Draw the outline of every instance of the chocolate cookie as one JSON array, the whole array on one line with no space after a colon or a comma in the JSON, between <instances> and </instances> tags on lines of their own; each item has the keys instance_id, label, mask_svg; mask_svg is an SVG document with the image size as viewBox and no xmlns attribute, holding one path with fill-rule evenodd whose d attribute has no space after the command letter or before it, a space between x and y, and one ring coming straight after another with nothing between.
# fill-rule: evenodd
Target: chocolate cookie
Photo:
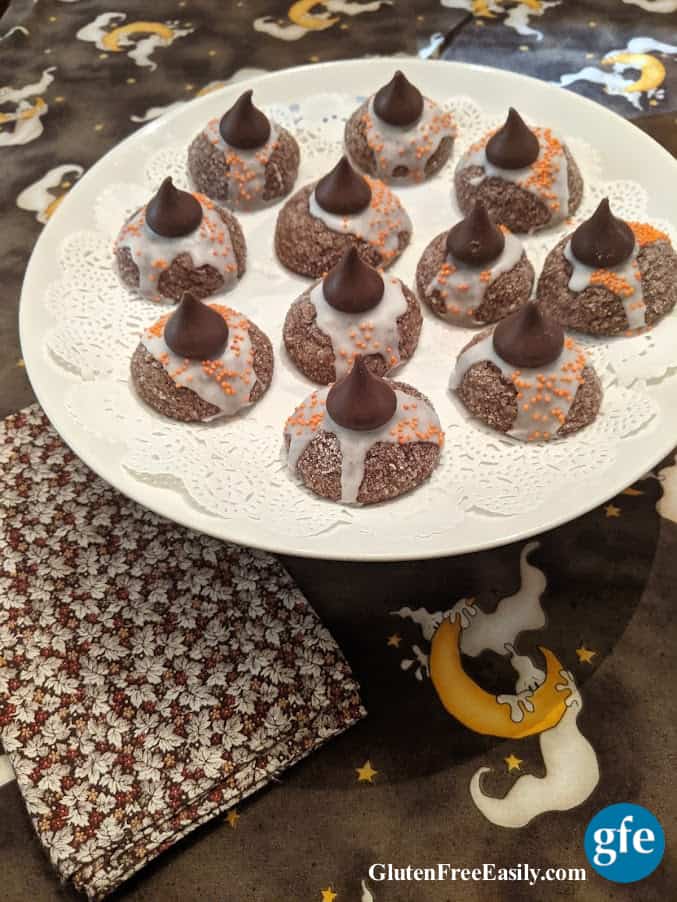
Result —
<instances>
[{"instance_id":1,"label":"chocolate cookie","mask_svg":"<svg viewBox=\"0 0 677 902\"><path fill-rule=\"evenodd\" d=\"M467 214L478 199L484 203L494 221L517 233L529 233L563 221L578 209L583 195L583 180L577 164L565 143L555 136L550 129L539 127L529 129L514 110L499 132L487 134L465 154L458 164L454 178L457 201L463 213ZM505 139L494 143L500 137Z\"/></svg>"},{"instance_id":2,"label":"chocolate cookie","mask_svg":"<svg viewBox=\"0 0 677 902\"><path fill-rule=\"evenodd\" d=\"M452 151L456 130L451 114L426 97L425 99L399 70L390 82L369 98L352 114L345 127L345 146L353 162L367 174L388 182L420 182L438 172L447 161Z\"/></svg>"},{"instance_id":3,"label":"chocolate cookie","mask_svg":"<svg viewBox=\"0 0 677 902\"><path fill-rule=\"evenodd\" d=\"M358 176L344 157L335 169L317 183L303 187L287 201L278 215L275 233L275 250L281 262L292 271L313 278L319 278L331 269L351 246L355 247L360 257L371 266L386 268L394 262L408 244L412 230L411 222L397 197L384 183Z\"/></svg>"},{"instance_id":4,"label":"chocolate cookie","mask_svg":"<svg viewBox=\"0 0 677 902\"><path fill-rule=\"evenodd\" d=\"M201 217L198 225L186 234L162 235L152 229L146 217L151 204L136 211L125 223L114 245L116 268L121 281L129 288L140 292L143 296L156 301L179 301L185 291L192 291L199 299L233 287L245 272L246 248L243 232L235 216L228 211L215 205L203 195L179 192L197 200L201 210Z\"/></svg>"},{"instance_id":5,"label":"chocolate cookie","mask_svg":"<svg viewBox=\"0 0 677 902\"><path fill-rule=\"evenodd\" d=\"M472 326L495 322L510 314L529 300L534 280L534 271L519 240L505 229L496 227L483 204L477 200L468 216L447 232L441 233L426 247L418 264L416 277L418 293L437 316L455 324Z\"/></svg>"},{"instance_id":6,"label":"chocolate cookie","mask_svg":"<svg viewBox=\"0 0 677 902\"><path fill-rule=\"evenodd\" d=\"M297 141L287 130L269 120L251 104L251 90L242 95L238 102L220 119L214 118L195 138L188 149L188 171L195 188L218 202L234 209L250 210L267 205L287 195L291 190L297 177L300 155Z\"/></svg>"},{"instance_id":7,"label":"chocolate cookie","mask_svg":"<svg viewBox=\"0 0 677 902\"><path fill-rule=\"evenodd\" d=\"M361 434L337 427L326 420L325 408L327 389L320 389L308 398L287 421L285 441L290 457L290 467L309 490L325 498L346 503L372 504L393 499L417 487L427 479L438 464L443 437L436 414L424 395L405 383L386 382L398 395L398 408L386 427ZM419 416L418 436L410 427L412 418ZM356 449L350 443L353 438L358 444ZM295 444L300 441L304 444L301 450ZM367 436L366 440L353 437L358 435Z\"/></svg>"},{"instance_id":8,"label":"chocolate cookie","mask_svg":"<svg viewBox=\"0 0 677 902\"><path fill-rule=\"evenodd\" d=\"M382 277L362 262L353 247L326 278L305 291L290 307L285 320L283 332L284 343L292 361L309 379L321 384L330 384L347 372L357 354L363 355L367 368L382 377L411 357L418 343L422 322L419 304L412 292L399 280L389 276ZM373 285L363 285L366 279L361 269L374 278ZM373 304L369 298L369 289L376 294ZM346 261L354 260L349 269ZM351 310L357 298L361 301Z\"/></svg>"},{"instance_id":9,"label":"chocolate cookie","mask_svg":"<svg viewBox=\"0 0 677 902\"><path fill-rule=\"evenodd\" d=\"M582 351L571 338L566 337L558 324L543 314L537 306L528 304L490 330L486 330L473 338L460 352L450 382L451 388L471 414L493 429L523 441L544 441L569 435L592 423L601 409L602 389L598 376Z\"/></svg>"},{"instance_id":10,"label":"chocolate cookie","mask_svg":"<svg viewBox=\"0 0 677 902\"><path fill-rule=\"evenodd\" d=\"M538 301L545 311L568 328L594 335L621 335L652 326L673 309L677 302L677 255L671 245L667 235L645 224L629 223L637 241L632 265L613 268L585 269L582 289L574 290L579 284L573 278L577 265L570 249L571 234L564 238L549 253L538 281L537 292Z\"/></svg>"},{"instance_id":11,"label":"chocolate cookie","mask_svg":"<svg viewBox=\"0 0 677 902\"><path fill-rule=\"evenodd\" d=\"M241 409L258 401L269 387L273 372L273 350L270 340L257 326L242 315L227 307L214 304L208 307L219 314L228 325L228 342L222 353L206 360L190 359L174 353L169 346L165 336L169 315L163 317L145 332L132 357L131 366L132 381L140 398L162 415L185 422L208 421L221 416L232 416Z\"/></svg>"}]
</instances>

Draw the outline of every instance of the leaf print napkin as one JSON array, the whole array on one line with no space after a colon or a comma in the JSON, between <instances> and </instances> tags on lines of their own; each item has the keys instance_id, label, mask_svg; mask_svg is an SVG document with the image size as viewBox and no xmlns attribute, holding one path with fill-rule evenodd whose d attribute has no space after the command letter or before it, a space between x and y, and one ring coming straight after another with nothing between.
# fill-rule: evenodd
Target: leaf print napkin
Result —
<instances>
[{"instance_id":1,"label":"leaf print napkin","mask_svg":"<svg viewBox=\"0 0 677 902\"><path fill-rule=\"evenodd\" d=\"M204 822L241 800L364 715L358 688L337 645L284 569L272 557L190 532L143 509L100 480L65 446L36 405L0 424L0 735L36 830L58 873L95 900L103 897L152 858Z\"/></svg>"}]
</instances>

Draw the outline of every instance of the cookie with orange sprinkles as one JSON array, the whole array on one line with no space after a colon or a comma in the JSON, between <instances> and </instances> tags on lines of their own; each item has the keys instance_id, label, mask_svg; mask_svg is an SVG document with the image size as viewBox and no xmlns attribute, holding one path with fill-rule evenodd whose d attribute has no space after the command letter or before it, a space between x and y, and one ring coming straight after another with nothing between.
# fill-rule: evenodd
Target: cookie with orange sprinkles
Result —
<instances>
[{"instance_id":1,"label":"cookie with orange sprinkles","mask_svg":"<svg viewBox=\"0 0 677 902\"><path fill-rule=\"evenodd\" d=\"M378 272L362 261L354 247L350 247L344 256L323 280L316 283L293 302L285 318L283 337L288 354L297 367L312 381L322 384L333 383L350 369L356 355L361 354L370 370L381 376L386 375L411 357L417 346L422 325L422 317L418 301L408 287L398 279Z\"/></svg>"},{"instance_id":2,"label":"cookie with orange sprinkles","mask_svg":"<svg viewBox=\"0 0 677 902\"><path fill-rule=\"evenodd\" d=\"M387 268L398 258L408 244L412 233L412 223L399 199L384 182L358 174L344 156L331 171L316 183L305 186L294 194L283 206L278 216L275 232L275 249L280 262L294 272L312 278L320 278L336 265L351 245L364 261L374 267Z\"/></svg>"},{"instance_id":3,"label":"cookie with orange sprinkles","mask_svg":"<svg viewBox=\"0 0 677 902\"><path fill-rule=\"evenodd\" d=\"M533 268L519 239L504 226L498 227L491 219L485 206L478 199L467 217L448 230L435 237L425 249L417 266L416 279L418 295L438 317L456 325L474 326L497 322L529 301L535 276Z\"/></svg>"},{"instance_id":4,"label":"cookie with orange sprinkles","mask_svg":"<svg viewBox=\"0 0 677 902\"><path fill-rule=\"evenodd\" d=\"M434 101L426 97L398 70L390 81L358 107L346 124L344 137L346 148L353 162L363 171L373 177L392 183L420 183L440 170L448 160L452 150L456 129L451 113L443 109Z\"/></svg>"},{"instance_id":5,"label":"cookie with orange sprinkles","mask_svg":"<svg viewBox=\"0 0 677 902\"><path fill-rule=\"evenodd\" d=\"M625 222L613 215L605 198L590 219L556 245L546 259L538 284L538 302L546 312L568 328L588 334L609 336L638 334L655 324L677 305L677 255L667 234L647 223Z\"/></svg>"},{"instance_id":6,"label":"cookie with orange sprinkles","mask_svg":"<svg viewBox=\"0 0 677 902\"><path fill-rule=\"evenodd\" d=\"M190 145L188 152L188 170L194 187L217 202L235 210L254 210L278 201L291 191L297 176L300 157L299 147L293 135L268 117L252 103L252 90L245 91L232 107L220 118L211 119Z\"/></svg>"},{"instance_id":7,"label":"cookie with orange sprinkles","mask_svg":"<svg viewBox=\"0 0 677 902\"><path fill-rule=\"evenodd\" d=\"M302 402L287 420L284 433L289 469L309 490L322 497L341 503L366 505L390 500L414 489L428 479L439 462L444 436L436 413L428 399L410 385L383 379L370 371L362 357L358 355L349 373L332 386L318 389Z\"/></svg>"},{"instance_id":8,"label":"cookie with orange sprinkles","mask_svg":"<svg viewBox=\"0 0 677 902\"><path fill-rule=\"evenodd\" d=\"M496 223L504 225L515 233L531 233L565 220L578 209L583 195L583 179L577 164L563 140L547 127L529 127L512 107L505 123L498 131L490 132L470 147L457 164L454 179L456 197L462 212L467 215L476 200L481 200Z\"/></svg>"},{"instance_id":9,"label":"cookie with orange sprinkles","mask_svg":"<svg viewBox=\"0 0 677 902\"><path fill-rule=\"evenodd\" d=\"M232 289L245 272L247 245L241 228L233 213L216 205L204 195L176 189L168 176L152 199L127 219L115 241L114 252L117 272L124 285L152 301L178 301L187 290L199 298Z\"/></svg>"},{"instance_id":10,"label":"cookie with orange sprinkles","mask_svg":"<svg viewBox=\"0 0 677 902\"><path fill-rule=\"evenodd\" d=\"M201 421L206 422L221 417L232 416L259 400L270 385L274 366L272 345L267 336L246 317L231 308L217 304L205 304L187 292L173 313L165 315L144 331L131 361L132 382L140 398L162 415L185 422Z\"/></svg>"},{"instance_id":11,"label":"cookie with orange sprinkles","mask_svg":"<svg viewBox=\"0 0 677 902\"><path fill-rule=\"evenodd\" d=\"M496 431L525 442L543 442L567 436L591 424L598 415L603 400L600 380L581 347L566 335L559 324L542 312L540 305L529 303L491 329L478 334L460 351L448 385L471 415Z\"/></svg>"}]
</instances>

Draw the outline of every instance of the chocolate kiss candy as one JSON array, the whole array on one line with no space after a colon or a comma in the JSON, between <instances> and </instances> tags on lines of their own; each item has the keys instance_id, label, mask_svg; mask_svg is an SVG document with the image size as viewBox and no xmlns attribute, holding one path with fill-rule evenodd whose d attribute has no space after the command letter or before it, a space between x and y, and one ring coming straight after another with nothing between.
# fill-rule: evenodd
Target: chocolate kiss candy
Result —
<instances>
[{"instance_id":1,"label":"chocolate kiss candy","mask_svg":"<svg viewBox=\"0 0 677 902\"><path fill-rule=\"evenodd\" d=\"M220 121L219 128L222 137L227 144L240 149L253 149L264 145L270 136L270 122L262 111L255 107L251 100L253 91L249 90L244 92L230 109L223 116Z\"/></svg>"},{"instance_id":2,"label":"chocolate kiss candy","mask_svg":"<svg viewBox=\"0 0 677 902\"><path fill-rule=\"evenodd\" d=\"M328 304L339 311L346 313L363 313L377 306L384 294L384 286L383 279L377 271L361 260L354 246L351 246L338 263L330 271L323 281L323 293Z\"/></svg>"},{"instance_id":3,"label":"chocolate kiss candy","mask_svg":"<svg viewBox=\"0 0 677 902\"><path fill-rule=\"evenodd\" d=\"M371 200L371 189L365 179L354 170L344 155L334 168L317 183L315 190L315 197L321 208L328 212L343 215L359 213L367 207Z\"/></svg>"},{"instance_id":4,"label":"chocolate kiss candy","mask_svg":"<svg viewBox=\"0 0 677 902\"><path fill-rule=\"evenodd\" d=\"M422 112L424 103L421 93L415 86L411 84L404 74L398 70L389 83L385 85L375 94L373 104L374 111L380 119L391 125L404 127L410 125L419 118Z\"/></svg>"},{"instance_id":5,"label":"chocolate kiss candy","mask_svg":"<svg viewBox=\"0 0 677 902\"><path fill-rule=\"evenodd\" d=\"M571 249L576 259L585 264L595 268L616 266L629 258L633 251L635 243L634 233L627 223L612 214L608 198L604 198L600 203L594 214L576 229L571 239Z\"/></svg>"},{"instance_id":6,"label":"chocolate kiss candy","mask_svg":"<svg viewBox=\"0 0 677 902\"><path fill-rule=\"evenodd\" d=\"M166 323L164 331L165 342L173 352L184 358L203 360L219 357L223 352L227 344L229 331L226 323L221 315L210 307L196 299L191 293L185 291L181 301Z\"/></svg>"},{"instance_id":7,"label":"chocolate kiss candy","mask_svg":"<svg viewBox=\"0 0 677 902\"><path fill-rule=\"evenodd\" d=\"M370 372L361 355L356 355L353 366L349 373L333 385L326 398L326 409L334 422L347 429L362 431L373 430L382 426L390 420L394 414L397 406L396 393L386 381Z\"/></svg>"},{"instance_id":8,"label":"chocolate kiss candy","mask_svg":"<svg viewBox=\"0 0 677 902\"><path fill-rule=\"evenodd\" d=\"M561 353L564 343L564 331L556 321L542 313L536 304L528 303L516 312L499 322L493 333L493 345L496 352L505 362L517 367L533 368L545 366L553 362Z\"/></svg>"},{"instance_id":9,"label":"chocolate kiss candy","mask_svg":"<svg viewBox=\"0 0 677 902\"><path fill-rule=\"evenodd\" d=\"M531 164L537 159L540 149L538 138L528 127L515 109L511 107L505 123L491 138L486 145L486 155L488 160L497 167L508 169L521 169Z\"/></svg>"},{"instance_id":10,"label":"chocolate kiss candy","mask_svg":"<svg viewBox=\"0 0 677 902\"><path fill-rule=\"evenodd\" d=\"M505 241L503 233L492 221L482 201L476 201L469 215L450 229L446 241L446 248L449 254L463 263L471 265L482 265L493 261L503 252Z\"/></svg>"},{"instance_id":11,"label":"chocolate kiss candy","mask_svg":"<svg viewBox=\"0 0 677 902\"><path fill-rule=\"evenodd\" d=\"M145 216L147 225L158 235L171 238L187 235L194 231L201 223L203 214L201 204L191 193L174 188L171 177L166 177L156 194L148 203Z\"/></svg>"}]
</instances>

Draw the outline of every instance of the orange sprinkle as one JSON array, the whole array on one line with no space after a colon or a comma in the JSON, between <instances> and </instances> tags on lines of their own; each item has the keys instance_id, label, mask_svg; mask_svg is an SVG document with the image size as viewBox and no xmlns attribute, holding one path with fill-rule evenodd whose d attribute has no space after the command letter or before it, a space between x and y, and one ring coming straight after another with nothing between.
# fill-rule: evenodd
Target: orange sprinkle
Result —
<instances>
[{"instance_id":1,"label":"orange sprinkle","mask_svg":"<svg viewBox=\"0 0 677 902\"><path fill-rule=\"evenodd\" d=\"M593 272L590 277L590 283L596 285L601 285L618 295L628 297L634 293L635 289L627 280L612 271L603 269L598 269Z\"/></svg>"},{"instance_id":2,"label":"orange sprinkle","mask_svg":"<svg viewBox=\"0 0 677 902\"><path fill-rule=\"evenodd\" d=\"M667 234L655 228L649 224L645 223L630 221L628 223L634 234L638 244L642 247L657 241L669 241Z\"/></svg>"}]
</instances>

